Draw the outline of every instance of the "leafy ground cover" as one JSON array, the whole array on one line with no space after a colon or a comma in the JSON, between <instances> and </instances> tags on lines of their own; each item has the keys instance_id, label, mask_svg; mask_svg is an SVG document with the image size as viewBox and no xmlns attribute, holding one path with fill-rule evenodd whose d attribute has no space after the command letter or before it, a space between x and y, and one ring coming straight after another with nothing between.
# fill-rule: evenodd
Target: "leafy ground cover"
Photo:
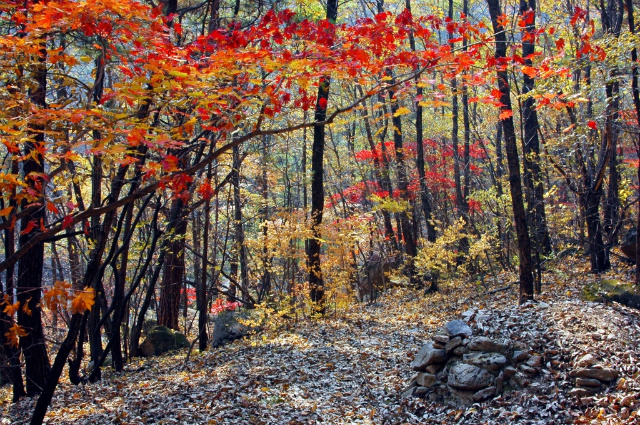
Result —
<instances>
[{"instance_id":1,"label":"leafy ground cover","mask_svg":"<svg viewBox=\"0 0 640 425\"><path fill-rule=\"evenodd\" d=\"M543 277L543 293L535 303L517 306L517 285L511 284L515 278L507 274L488 280L486 286L475 283L451 282L442 285L441 293L425 296L413 290L395 289L371 305L357 305L345 314L317 321L292 321L281 323L247 339L202 353L182 351L166 356L135 360L119 375L107 370L99 383L75 386L66 381L61 383L46 418L50 424L114 423L125 424L153 423L158 424L309 424L320 423L343 424L485 423L490 424L638 423L640 372L637 365L640 354L640 313L614 303L608 305L580 300L580 290L585 283L604 277L588 274L580 262L566 261L562 265L550 266ZM544 359L542 374L525 388L466 408L428 403L420 399L403 399L400 395L412 375L410 364L413 356L437 328L468 311L475 312L473 327L483 334L522 340ZM590 353L604 365L614 367L620 374L619 380L598 394L580 399L569 394L575 385L569 374L578 358ZM27 423L34 401L29 399L11 405L9 388L0 391L0 423ZM630 269L621 266L606 274L607 278L631 280Z\"/></svg>"}]
</instances>

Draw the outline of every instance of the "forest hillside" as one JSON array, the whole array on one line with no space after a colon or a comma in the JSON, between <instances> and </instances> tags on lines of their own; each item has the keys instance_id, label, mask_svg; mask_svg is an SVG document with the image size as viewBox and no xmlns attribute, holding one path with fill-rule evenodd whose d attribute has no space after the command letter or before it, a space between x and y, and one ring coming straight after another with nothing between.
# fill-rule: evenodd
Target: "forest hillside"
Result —
<instances>
[{"instance_id":1,"label":"forest hillside","mask_svg":"<svg viewBox=\"0 0 640 425\"><path fill-rule=\"evenodd\" d=\"M0 381L4 422L171 422L232 421L257 422L491 422L634 421L636 410L636 314L627 308L640 308L640 84L637 0L4 0L0 2Z\"/></svg>"},{"instance_id":2,"label":"forest hillside","mask_svg":"<svg viewBox=\"0 0 640 425\"><path fill-rule=\"evenodd\" d=\"M397 288L386 293L374 303L358 305L335 317L315 320L298 320L274 316L263 331L219 348L198 354L185 349L162 356L132 361L121 373L107 367L100 382L78 386L62 381L44 423L67 424L99 423L296 424L322 423L333 424L442 424L499 424L638 423L640 380L638 361L640 350L640 313L617 303L606 304L586 301L579 296L584 284L602 278L587 274L581 258L552 266L544 275L544 293L534 302L517 306L517 286L512 283L513 276L503 275L483 287L459 282L443 284L442 292L424 297L414 290ZM447 320L466 316L470 324L484 335L501 336L530 343L532 353L543 357L542 373L524 387L480 403L465 406L429 402L420 398L403 396L412 374L410 364L419 349ZM618 379L591 395L574 395L575 379L569 375L580 359L590 353L600 363L619 372ZM34 403L33 398L11 405L9 390L2 391L2 423L28 423ZM625 266L606 274L607 279L629 277L629 268Z\"/></svg>"}]
</instances>

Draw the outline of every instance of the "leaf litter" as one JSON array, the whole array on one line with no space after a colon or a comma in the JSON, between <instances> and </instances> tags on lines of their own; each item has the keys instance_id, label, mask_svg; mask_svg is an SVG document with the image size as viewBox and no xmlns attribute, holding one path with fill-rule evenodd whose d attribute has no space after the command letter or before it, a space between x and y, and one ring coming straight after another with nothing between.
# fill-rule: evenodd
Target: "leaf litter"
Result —
<instances>
[{"instance_id":1,"label":"leaf litter","mask_svg":"<svg viewBox=\"0 0 640 425\"><path fill-rule=\"evenodd\" d=\"M121 374L106 368L99 383L75 386L65 380L60 383L45 420L49 424L289 424L492 424L639 423L640 389L640 313L612 302L608 305L580 300L579 293L586 281L603 278L588 273L580 263L569 261L544 273L543 293L535 302L517 306L517 289L512 275L502 274L481 286L460 281L443 284L439 293L424 296L415 290L397 287L371 305L354 305L349 311L327 319L289 322L228 345L201 353L184 350L166 356L132 360ZM466 407L433 403L417 398L404 399L400 396L412 374L409 364L417 351L445 322L455 318L468 319L475 333L521 341L543 358L541 373L521 390L513 390L491 400ZM568 374L585 354L591 354L604 366L611 366L620 373L618 380L595 395L579 398L569 395L576 383ZM26 399L11 405L9 387L0 388L0 424L20 424L28 422L35 400ZM630 280L630 269L621 267L605 276Z\"/></svg>"}]
</instances>

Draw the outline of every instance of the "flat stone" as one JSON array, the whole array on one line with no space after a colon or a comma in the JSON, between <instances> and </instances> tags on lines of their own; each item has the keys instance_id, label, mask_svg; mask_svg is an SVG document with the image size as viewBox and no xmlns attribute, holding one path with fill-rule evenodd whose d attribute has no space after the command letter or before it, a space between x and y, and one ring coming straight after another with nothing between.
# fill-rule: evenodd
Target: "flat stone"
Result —
<instances>
[{"instance_id":1,"label":"flat stone","mask_svg":"<svg viewBox=\"0 0 640 425\"><path fill-rule=\"evenodd\" d=\"M491 352L476 352L472 353L463 355L463 361L466 363L483 368L488 370L495 371L499 369L506 364L507 360L503 355L497 353Z\"/></svg>"},{"instance_id":2,"label":"flat stone","mask_svg":"<svg viewBox=\"0 0 640 425\"><path fill-rule=\"evenodd\" d=\"M430 387L434 385L438 381L435 375L434 375L430 373L419 373L416 379L417 386L418 385L424 387Z\"/></svg>"},{"instance_id":3,"label":"flat stone","mask_svg":"<svg viewBox=\"0 0 640 425\"><path fill-rule=\"evenodd\" d=\"M587 378L583 378L579 377L577 378L576 379L576 385L583 387L599 387L603 384L597 379Z\"/></svg>"},{"instance_id":4,"label":"flat stone","mask_svg":"<svg viewBox=\"0 0 640 425\"><path fill-rule=\"evenodd\" d=\"M540 367L542 364L542 356L538 355L533 355L526 361L526 365L530 366L531 367Z\"/></svg>"},{"instance_id":5,"label":"flat stone","mask_svg":"<svg viewBox=\"0 0 640 425\"><path fill-rule=\"evenodd\" d=\"M441 370L444 366L444 364L432 364L426 367L426 372L430 373L431 374L435 374Z\"/></svg>"},{"instance_id":6,"label":"flat stone","mask_svg":"<svg viewBox=\"0 0 640 425\"><path fill-rule=\"evenodd\" d=\"M444 349L438 349L434 347L432 342L429 342L422 347L422 348L416 355L414 359L411 364L412 369L418 371L423 370L426 366L437 363L442 363L446 361L446 353Z\"/></svg>"},{"instance_id":7,"label":"flat stone","mask_svg":"<svg viewBox=\"0 0 640 425\"><path fill-rule=\"evenodd\" d=\"M470 327L463 321L458 319L459 320L454 320L449 322L444 326L447 332L451 337L462 336L471 336L473 333Z\"/></svg>"},{"instance_id":8,"label":"flat stone","mask_svg":"<svg viewBox=\"0 0 640 425\"><path fill-rule=\"evenodd\" d=\"M401 398L409 398L413 396L415 391L417 387L415 386L410 386L404 390L401 394Z\"/></svg>"},{"instance_id":9,"label":"flat stone","mask_svg":"<svg viewBox=\"0 0 640 425\"><path fill-rule=\"evenodd\" d=\"M524 361L528 359L529 358L529 354L527 352L519 350L515 350L513 353L513 362L516 363Z\"/></svg>"},{"instance_id":10,"label":"flat stone","mask_svg":"<svg viewBox=\"0 0 640 425\"><path fill-rule=\"evenodd\" d=\"M441 344L446 344L448 343L450 338L449 337L448 335L438 334L437 334L432 337L433 341L443 343Z\"/></svg>"},{"instance_id":11,"label":"flat stone","mask_svg":"<svg viewBox=\"0 0 640 425\"><path fill-rule=\"evenodd\" d=\"M583 368L579 368L574 370L570 372L570 377L576 377L597 379L604 382L610 382L614 380L618 377L618 373L615 369L595 366L597 367Z\"/></svg>"},{"instance_id":12,"label":"flat stone","mask_svg":"<svg viewBox=\"0 0 640 425\"><path fill-rule=\"evenodd\" d=\"M537 369L532 367L525 364L523 364L519 367L521 371L529 375L534 375L538 372Z\"/></svg>"},{"instance_id":13,"label":"flat stone","mask_svg":"<svg viewBox=\"0 0 640 425\"><path fill-rule=\"evenodd\" d=\"M461 357L465 354L469 352L468 348L464 346L458 346L453 350L453 354L456 356Z\"/></svg>"},{"instance_id":14,"label":"flat stone","mask_svg":"<svg viewBox=\"0 0 640 425\"><path fill-rule=\"evenodd\" d=\"M497 388L495 386L491 386L477 392L473 395L473 400L476 402L484 401L494 396L496 393Z\"/></svg>"},{"instance_id":15,"label":"flat stone","mask_svg":"<svg viewBox=\"0 0 640 425\"><path fill-rule=\"evenodd\" d=\"M578 367L583 368L589 367L597 363L597 359L593 355L589 353L580 358L576 363L577 368Z\"/></svg>"},{"instance_id":16,"label":"flat stone","mask_svg":"<svg viewBox=\"0 0 640 425\"><path fill-rule=\"evenodd\" d=\"M446 344L440 342L434 341L433 340L433 344L434 348L439 349L444 349L446 345Z\"/></svg>"},{"instance_id":17,"label":"flat stone","mask_svg":"<svg viewBox=\"0 0 640 425\"><path fill-rule=\"evenodd\" d=\"M506 379L509 379L516 375L517 370L514 367L510 366L508 366L504 368L502 373L503 373Z\"/></svg>"},{"instance_id":18,"label":"flat stone","mask_svg":"<svg viewBox=\"0 0 640 425\"><path fill-rule=\"evenodd\" d=\"M447 355L451 354L455 348L456 348L462 344L462 338L459 336L456 337L451 339L446 343L445 348Z\"/></svg>"},{"instance_id":19,"label":"flat stone","mask_svg":"<svg viewBox=\"0 0 640 425\"><path fill-rule=\"evenodd\" d=\"M508 347L507 343L495 341L491 339L486 337L479 336L477 337L471 338L467 346L470 350L475 351L497 352L501 352L505 351Z\"/></svg>"},{"instance_id":20,"label":"flat stone","mask_svg":"<svg viewBox=\"0 0 640 425\"><path fill-rule=\"evenodd\" d=\"M458 363L451 368L448 378L448 385L461 390L479 390L491 386L494 381L494 376L484 369L467 363Z\"/></svg>"}]
</instances>

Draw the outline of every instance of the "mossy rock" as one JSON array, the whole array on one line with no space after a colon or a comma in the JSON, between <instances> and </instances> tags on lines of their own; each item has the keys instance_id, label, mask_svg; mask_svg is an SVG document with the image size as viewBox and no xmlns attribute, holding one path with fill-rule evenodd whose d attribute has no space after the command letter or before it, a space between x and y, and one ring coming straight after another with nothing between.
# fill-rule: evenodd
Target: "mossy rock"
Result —
<instances>
[{"instance_id":1,"label":"mossy rock","mask_svg":"<svg viewBox=\"0 0 640 425\"><path fill-rule=\"evenodd\" d=\"M604 279L599 282L585 285L582 291L583 298L588 301L609 302L615 301L623 305L637 309L640 309L640 289L629 283L621 282L614 279Z\"/></svg>"},{"instance_id":2,"label":"mossy rock","mask_svg":"<svg viewBox=\"0 0 640 425\"><path fill-rule=\"evenodd\" d=\"M189 343L184 334L181 333L164 326L156 326L149 333L141 345L140 350L143 356L148 357L161 355L171 350L188 347Z\"/></svg>"}]
</instances>

